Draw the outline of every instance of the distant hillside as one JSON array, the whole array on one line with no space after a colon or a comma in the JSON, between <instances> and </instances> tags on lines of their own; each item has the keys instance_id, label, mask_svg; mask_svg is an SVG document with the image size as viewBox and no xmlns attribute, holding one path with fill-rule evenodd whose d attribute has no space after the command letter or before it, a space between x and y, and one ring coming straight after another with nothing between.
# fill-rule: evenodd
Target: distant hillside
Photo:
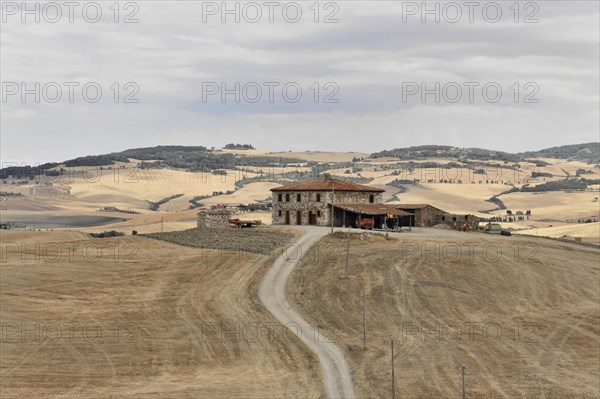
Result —
<instances>
[{"instance_id":1,"label":"distant hillside","mask_svg":"<svg viewBox=\"0 0 600 399\"><path fill-rule=\"evenodd\" d=\"M62 162L54 162L36 166L10 166L0 169L0 178L5 179L9 176L32 179L36 175L54 176L61 173L56 168L63 164L69 167L98 167L111 165L115 162L128 162L129 158L142 161L139 166L144 169L171 168L184 169L192 172L242 168L248 166L254 166L263 168L292 165L302 162L302 158L291 158L260 155L241 155L219 151L202 146L188 146L170 145L141 148L137 148L106 154L82 156ZM470 161L479 162L501 161L493 164L503 168L501 162L516 162L529 161L545 167L543 160L530 160L537 157L578 160L594 164L600 163L600 143L586 143L588 144L569 145L515 154L479 148L466 148L438 145L428 145L399 148L377 152L370 155L370 159L389 157L404 161L423 160L438 158L450 158L466 164ZM307 165L316 173L334 167L353 170L364 159L356 158L351 162L323 162L307 161ZM250 150L254 147L249 144L238 144L230 143L224 147L232 149ZM284 176L296 180L301 176Z\"/></svg>"},{"instance_id":2,"label":"distant hillside","mask_svg":"<svg viewBox=\"0 0 600 399\"><path fill-rule=\"evenodd\" d=\"M373 159L385 157L390 157L409 160L427 159L434 158L449 158L479 160L483 161L496 160L515 162L537 157L563 159L577 160L595 164L600 162L600 142L590 143L560 146L534 151L523 152L514 154L506 152L490 150L478 148L466 148L438 145L428 145L399 148L377 152L370 155Z\"/></svg>"},{"instance_id":3,"label":"distant hillside","mask_svg":"<svg viewBox=\"0 0 600 399\"><path fill-rule=\"evenodd\" d=\"M143 169L175 168L188 170L193 172L204 171L212 171L224 169L232 169L249 166L264 167L276 167L299 163L298 159L268 156L239 156L235 154L217 152L202 146L155 146L157 147L138 148L107 154L83 156L62 162L56 162L35 166L11 166L0 169L0 178L5 179L9 176L14 176L25 179L32 179L37 175L55 176L62 173L56 170L50 170L63 164L68 167L99 167L111 165L115 162L127 162L130 158L142 161L139 166ZM241 145L241 147L248 149L247 145Z\"/></svg>"},{"instance_id":4,"label":"distant hillside","mask_svg":"<svg viewBox=\"0 0 600 399\"><path fill-rule=\"evenodd\" d=\"M127 162L129 157L143 161L159 161L157 162L142 162L141 168L155 168L168 167L186 169L193 171L203 171L217 169L229 169L242 166L257 166L264 167L285 165L298 162L298 160L281 157L249 156L239 157L234 154L224 153L217 153L212 150L202 146L158 146L154 147L132 149L109 154L79 157L65 162L65 166L93 166L108 165L115 161L122 162Z\"/></svg>"},{"instance_id":5,"label":"distant hillside","mask_svg":"<svg viewBox=\"0 0 600 399\"><path fill-rule=\"evenodd\" d=\"M477 148L464 148L448 146L434 145L426 145L422 146L415 146L382 151L371 154L370 158L392 157L402 159L417 159L440 158L448 158L480 160L486 161L489 160L500 160L512 162L516 162L522 160L520 156L506 152L489 150Z\"/></svg>"},{"instance_id":6,"label":"distant hillside","mask_svg":"<svg viewBox=\"0 0 600 399\"><path fill-rule=\"evenodd\" d=\"M600 142L592 142L583 144L567 145L548 148L537 151L524 152L517 154L523 157L543 157L563 159L568 159L584 161L590 163L600 163Z\"/></svg>"}]
</instances>

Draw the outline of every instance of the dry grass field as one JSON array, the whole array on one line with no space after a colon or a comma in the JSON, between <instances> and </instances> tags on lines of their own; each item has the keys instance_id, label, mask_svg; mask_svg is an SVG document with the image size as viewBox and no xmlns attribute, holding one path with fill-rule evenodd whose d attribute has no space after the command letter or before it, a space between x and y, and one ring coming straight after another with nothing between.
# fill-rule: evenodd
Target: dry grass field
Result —
<instances>
[{"instance_id":1,"label":"dry grass field","mask_svg":"<svg viewBox=\"0 0 600 399\"><path fill-rule=\"evenodd\" d=\"M296 159L304 161L327 162L350 162L354 158L365 158L370 155L366 153L351 152L315 151L306 151L304 152L273 152L265 153L266 156L281 157Z\"/></svg>"},{"instance_id":2,"label":"dry grass field","mask_svg":"<svg viewBox=\"0 0 600 399\"><path fill-rule=\"evenodd\" d=\"M318 398L324 394L319 360L300 343L291 342L284 330L258 301L257 288L273 257L259 249L270 242L283 244L290 236L268 237L274 227L238 230L229 235L181 232L196 227L198 209L190 209L190 198L229 191L235 192L198 200L207 208L219 204L253 203L269 198L282 172L310 170L308 162L330 162L334 176L372 179L368 184L386 189L386 201L400 189L387 185L395 179L421 179L396 195L401 203L428 203L450 212L504 216L506 210L480 213L497 207L486 200L511 188L508 184L428 183L425 178L469 176L469 169L418 170L401 176L386 167L399 159L376 159L363 164L365 170L349 173L343 163L368 154L317 152L220 151L234 153L299 159L294 167L269 169L267 180L234 187L237 180L260 175L261 167L228 172L227 176L170 169L131 169L139 162L132 159L116 176L113 168L94 181L73 173L74 179L47 184L0 184L0 190L24 194L1 202L2 220L20 220L43 230L51 225L56 231L2 232L1 294L2 354L0 361L0 397L27 397ZM362 398L390 397L389 342L395 340L398 396L410 398L459 397L459 364L469 365L468 398L598 398L600 311L598 249L553 240L524 237L519 234L581 240L585 243L600 243L599 223L579 224L566 222L600 215L597 186L594 191L579 192L511 193L499 197L510 210L532 210L532 220L503 224L503 228L514 230L514 237L495 237L433 229L402 233L399 240L379 237L351 241L348 278L343 278L345 239L326 237L293 274L289 286L290 302L322 336L336 341L352 367L356 394ZM592 165L554 159L538 171L554 173L547 181L562 179ZM362 350L361 290L365 289L368 320L368 351ZM241 218L271 223L270 211L239 214ZM121 231L128 237L92 239L86 232ZM473 259L451 259L458 246L466 257L471 242L477 244ZM163 232L162 238L176 243L129 235L134 230L141 234ZM178 194L185 194L150 210L148 204ZM522 180L526 173L509 172L505 180ZM133 213L100 211L105 206L137 211ZM242 240L249 252L231 251ZM497 248L503 252L498 261L488 259ZM247 339L258 327L261 340ZM431 159L441 164L455 160ZM229 251L214 250L223 244Z\"/></svg>"},{"instance_id":3,"label":"dry grass field","mask_svg":"<svg viewBox=\"0 0 600 399\"><path fill-rule=\"evenodd\" d=\"M558 238L579 238L584 242L590 242L600 244L600 222L593 223L570 224L548 227L543 227L513 232L516 234L523 234L535 236Z\"/></svg>"},{"instance_id":4,"label":"dry grass field","mask_svg":"<svg viewBox=\"0 0 600 399\"><path fill-rule=\"evenodd\" d=\"M596 198L600 198L600 193L591 191L583 192L564 192L546 192L542 193L520 192L511 193L500 197L508 209L521 210L531 209L535 219L547 219L562 220L582 218L586 218L592 215L598 215L600 212L600 203Z\"/></svg>"},{"instance_id":5,"label":"dry grass field","mask_svg":"<svg viewBox=\"0 0 600 399\"><path fill-rule=\"evenodd\" d=\"M226 192L235 190L235 183L241 179L254 177L258 174L248 170L226 170L227 175L218 175L208 172L196 173L172 169L138 169L135 162L125 165L125 169L119 169L115 166L111 170L95 168L66 168L65 176L41 179L41 184L13 185L0 182L0 191L19 192L30 198L42 200L61 200L86 204L98 208L106 206L114 206L121 209L148 210L148 201L156 202L176 194L184 194L180 197L161 206L161 210L172 211L189 209L189 199L198 196L211 195L215 192ZM44 183L52 183L51 187Z\"/></svg>"},{"instance_id":6,"label":"dry grass field","mask_svg":"<svg viewBox=\"0 0 600 399\"><path fill-rule=\"evenodd\" d=\"M0 289L2 335L0 363L0 398L87 398L125 397L140 398L318 398L322 392L319 362L261 306L257 298L257 287L273 257L254 253L189 248L140 236L96 239L79 232L3 232Z\"/></svg>"},{"instance_id":7,"label":"dry grass field","mask_svg":"<svg viewBox=\"0 0 600 399\"><path fill-rule=\"evenodd\" d=\"M473 174L474 169L458 168L416 168L412 170L386 169L393 165L411 160L392 158L369 159L367 154L348 152L269 152L261 150L222 150L216 152L246 156L266 156L296 158L299 162L285 167L244 167L240 170L227 170L226 176L172 169L137 169L138 159L103 167L101 176L93 167L83 179L81 168L67 168L67 175L54 179L52 187L41 184L6 184L0 181L0 191L19 192L23 197L13 197L1 204L4 220L44 220L55 216L74 220L73 216L86 220L98 220L108 216L123 219L98 225L77 223L66 226L55 224L53 228L87 228L92 232L106 227L127 233L134 229L146 233L150 232L183 230L195 226L196 210L190 210L190 199L199 196L211 196L197 201L208 207L219 204L254 203L271 197L270 189L279 186L283 173L291 171L309 172L308 162L328 162L333 168L323 171L342 178L347 177L373 179L367 184L386 189L384 200L392 202L396 198L403 203L428 203L450 212L474 214L481 217L505 216L506 210L494 210L498 205L486 201L491 197L498 196L509 210L532 210L531 224L505 226L514 229L548 227L542 223L554 225L583 218L600 218L599 186L590 186L591 190L583 192L550 191L542 193L518 192L500 195L511 187L508 183L523 185L532 171L552 173L553 177L540 178L528 182L532 185L574 176L578 170L592 170L581 176L590 179L598 179L600 171L592 165L577 161L554 159L538 159L550 163L539 168L530 162L521 162L520 170L485 168L489 175ZM419 185L404 185L405 191L387 185L395 179L420 179ZM365 159L362 170L347 174L348 166L339 163L352 161L356 157ZM259 176L262 170L264 181L249 183L237 189L235 183L241 179ZM414 166L425 162L443 165L457 159L432 158L425 160L414 160ZM136 215L98 211L105 206L140 212ZM149 201L155 202L179 194L184 195L161 204L158 211L151 211ZM452 183L426 182L431 178L462 179L462 184ZM269 212L252 215L267 224L272 221ZM512 162L490 161L490 165L500 165L504 168L514 167ZM532 231L532 234L556 235L549 230ZM485 182L486 178L500 180L498 184ZM212 196L214 192L227 192L231 194Z\"/></svg>"},{"instance_id":8,"label":"dry grass field","mask_svg":"<svg viewBox=\"0 0 600 399\"><path fill-rule=\"evenodd\" d=\"M146 209L146 201L157 201L175 194L185 194L176 201L181 206L177 207L169 206L168 211L188 209L189 205L188 200L195 196L210 195L216 191L226 192L234 189L235 182L241 178L238 171L227 171L228 175L220 176L209 173L193 173L169 169L132 169L121 173L117 178L111 174L100 177L95 181L78 177L68 184L71 194L82 201L98 204L98 206L116 206L123 209ZM247 171L246 175L253 175Z\"/></svg>"},{"instance_id":9,"label":"dry grass field","mask_svg":"<svg viewBox=\"0 0 600 399\"><path fill-rule=\"evenodd\" d=\"M280 186L279 184L271 182L259 182L255 183L251 183L246 185L232 194L214 197L200 201L207 206L218 204L245 204L252 203L269 198L271 198L271 189Z\"/></svg>"},{"instance_id":10,"label":"dry grass field","mask_svg":"<svg viewBox=\"0 0 600 399\"><path fill-rule=\"evenodd\" d=\"M416 204L427 203L449 212L458 213L463 213L480 214L478 211L494 209L497 205L485 201L492 196L500 193L509 187L499 184L454 184L434 183L432 184L423 184L417 187L409 188L407 192L398 194L397 197L401 203L407 203Z\"/></svg>"},{"instance_id":11,"label":"dry grass field","mask_svg":"<svg viewBox=\"0 0 600 399\"><path fill-rule=\"evenodd\" d=\"M600 394L600 307L600 255L597 249L545 239L518 237L487 236L482 234L427 230L424 237L416 229L393 240L379 236L364 240L353 238L350 247L348 277L344 277L346 238L326 237L305 259L294 272L289 283L289 301L309 323L322 327L323 336L339 344L352 368L356 395L361 398L391 398L390 341L395 341L396 398L440 398L461 397L459 365L468 365L467 398L597 398ZM363 324L361 310L361 293L364 289L367 320L367 350L363 350Z\"/></svg>"}]
</instances>

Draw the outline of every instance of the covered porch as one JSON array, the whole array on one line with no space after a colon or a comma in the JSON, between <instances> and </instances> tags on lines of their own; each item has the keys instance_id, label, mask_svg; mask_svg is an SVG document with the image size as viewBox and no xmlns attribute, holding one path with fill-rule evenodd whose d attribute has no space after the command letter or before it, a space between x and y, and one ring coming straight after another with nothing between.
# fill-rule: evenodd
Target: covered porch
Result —
<instances>
[{"instance_id":1,"label":"covered porch","mask_svg":"<svg viewBox=\"0 0 600 399\"><path fill-rule=\"evenodd\" d=\"M342 203L333 205L334 215L334 226L339 227L350 227L372 229L397 230L403 227L409 227L414 225L414 214L402 210L396 209L393 205L377 204L364 204Z\"/></svg>"}]
</instances>

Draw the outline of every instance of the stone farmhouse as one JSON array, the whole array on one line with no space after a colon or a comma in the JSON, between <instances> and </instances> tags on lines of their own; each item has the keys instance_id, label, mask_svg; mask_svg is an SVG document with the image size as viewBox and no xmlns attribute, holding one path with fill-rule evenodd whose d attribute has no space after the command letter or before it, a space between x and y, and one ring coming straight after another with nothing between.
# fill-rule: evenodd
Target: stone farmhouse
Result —
<instances>
[{"instance_id":1,"label":"stone farmhouse","mask_svg":"<svg viewBox=\"0 0 600 399\"><path fill-rule=\"evenodd\" d=\"M332 178L329 174L322 178L271 189L272 193L272 225L305 225L332 226L332 219L334 227L349 226L355 227L362 226L377 228L394 228L406 226L430 227L440 224L446 224L454 227L458 224L469 225L469 229L477 229L479 219L472 215L454 215L440 209L427 204L383 204L383 189Z\"/></svg>"},{"instance_id":2,"label":"stone farmhouse","mask_svg":"<svg viewBox=\"0 0 600 399\"><path fill-rule=\"evenodd\" d=\"M308 225L331 226L332 204L381 204L383 200L382 194L385 190L333 178L326 174L323 178L271 189L273 198L272 203L272 223L280 225Z\"/></svg>"}]
</instances>

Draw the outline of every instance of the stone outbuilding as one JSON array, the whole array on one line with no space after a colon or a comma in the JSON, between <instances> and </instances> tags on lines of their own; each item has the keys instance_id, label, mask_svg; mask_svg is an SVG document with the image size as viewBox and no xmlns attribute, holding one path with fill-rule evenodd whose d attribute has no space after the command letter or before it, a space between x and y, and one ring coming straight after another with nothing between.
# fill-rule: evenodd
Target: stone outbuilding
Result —
<instances>
[{"instance_id":1,"label":"stone outbuilding","mask_svg":"<svg viewBox=\"0 0 600 399\"><path fill-rule=\"evenodd\" d=\"M458 230L471 231L477 231L479 227L480 218L476 216L471 214L451 214L447 213L438 215L437 224L445 224L453 228Z\"/></svg>"},{"instance_id":2,"label":"stone outbuilding","mask_svg":"<svg viewBox=\"0 0 600 399\"><path fill-rule=\"evenodd\" d=\"M198 212L197 217L198 215L197 226L199 228L204 228L220 226L227 225L232 214L230 211L222 210L211 210L209 211L202 211Z\"/></svg>"},{"instance_id":3,"label":"stone outbuilding","mask_svg":"<svg viewBox=\"0 0 600 399\"><path fill-rule=\"evenodd\" d=\"M458 224L468 224L472 230L476 230L479 223L479 218L473 215L467 214L452 214L443 210L428 204L393 204L398 209L403 210L412 214L411 219L411 226L420 227L432 227L441 224L445 224L452 227L456 226Z\"/></svg>"},{"instance_id":4,"label":"stone outbuilding","mask_svg":"<svg viewBox=\"0 0 600 399\"><path fill-rule=\"evenodd\" d=\"M333 178L326 174L323 178L284 186L272 189L272 225L307 225L330 226L332 214L336 204L380 204L384 201L382 193L386 190ZM343 221L337 217L334 220L334 225L341 226Z\"/></svg>"},{"instance_id":5,"label":"stone outbuilding","mask_svg":"<svg viewBox=\"0 0 600 399\"><path fill-rule=\"evenodd\" d=\"M428 204L393 204L396 208L412 214L410 225L414 227L432 227L435 225L440 223L444 215L448 215L448 213L440 209Z\"/></svg>"}]
</instances>

